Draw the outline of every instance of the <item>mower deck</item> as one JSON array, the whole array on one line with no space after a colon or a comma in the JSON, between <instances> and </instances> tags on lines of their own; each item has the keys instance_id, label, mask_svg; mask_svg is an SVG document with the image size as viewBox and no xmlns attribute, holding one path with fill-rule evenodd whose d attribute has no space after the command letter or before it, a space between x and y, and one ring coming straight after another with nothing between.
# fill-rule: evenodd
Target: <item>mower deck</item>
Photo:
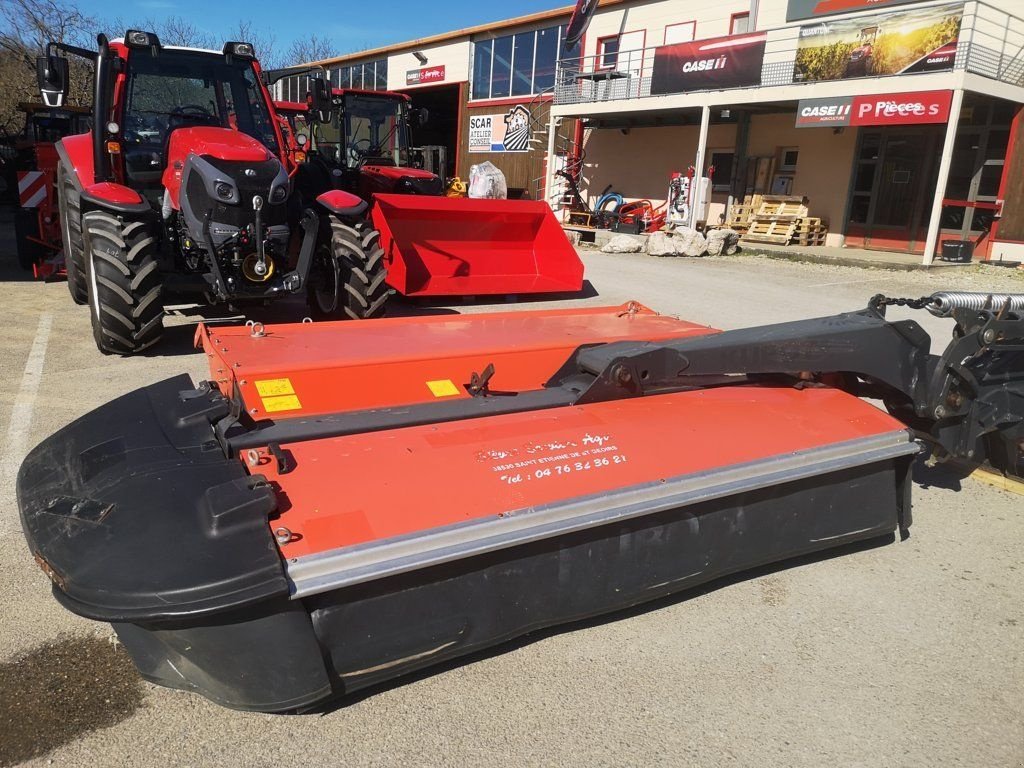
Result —
<instances>
[{"instance_id":1,"label":"mower deck","mask_svg":"<svg viewBox=\"0 0 1024 768\"><path fill-rule=\"evenodd\" d=\"M795 388L781 383L718 387L566 406L553 399L539 410L514 407L552 378L574 349L597 342L706 336L714 331L630 305L610 308L240 328L202 328L198 333L219 391L189 389L186 377L168 380L116 400L56 434L32 453L20 472L19 493L26 534L60 601L80 614L111 622L144 676L161 684L193 690L229 707L270 711L302 708L542 628L623 608L756 566L904 530L910 524L908 469L918 449L903 424L862 400L830 387ZM390 429L379 418L400 419L437 407L455 414L451 420L418 420ZM291 436L260 443L262 434ZM217 444L239 447L226 457Z\"/></svg>"}]
</instances>

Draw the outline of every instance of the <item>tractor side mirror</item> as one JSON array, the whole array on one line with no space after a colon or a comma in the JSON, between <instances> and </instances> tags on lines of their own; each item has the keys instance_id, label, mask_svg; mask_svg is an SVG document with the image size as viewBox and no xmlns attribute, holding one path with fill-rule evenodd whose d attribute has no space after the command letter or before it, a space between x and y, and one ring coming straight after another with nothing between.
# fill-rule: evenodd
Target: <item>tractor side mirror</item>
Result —
<instances>
[{"instance_id":1,"label":"tractor side mirror","mask_svg":"<svg viewBox=\"0 0 1024 768\"><path fill-rule=\"evenodd\" d=\"M331 87L328 81L322 78L312 78L310 82L312 102L311 106L315 116L316 120L322 124L329 124L332 119L333 99L332 101Z\"/></svg>"},{"instance_id":2,"label":"tractor side mirror","mask_svg":"<svg viewBox=\"0 0 1024 768\"><path fill-rule=\"evenodd\" d=\"M413 121L417 127L421 127L427 124L429 117L429 110L425 107L414 108L411 116Z\"/></svg>"},{"instance_id":3,"label":"tractor side mirror","mask_svg":"<svg viewBox=\"0 0 1024 768\"><path fill-rule=\"evenodd\" d=\"M64 107L69 85L69 63L67 58L51 55L36 58L36 69L39 88L43 102L48 107Z\"/></svg>"},{"instance_id":4,"label":"tractor side mirror","mask_svg":"<svg viewBox=\"0 0 1024 768\"><path fill-rule=\"evenodd\" d=\"M298 147L305 147L308 141L307 135L303 133L298 133L295 137L295 141Z\"/></svg>"}]
</instances>

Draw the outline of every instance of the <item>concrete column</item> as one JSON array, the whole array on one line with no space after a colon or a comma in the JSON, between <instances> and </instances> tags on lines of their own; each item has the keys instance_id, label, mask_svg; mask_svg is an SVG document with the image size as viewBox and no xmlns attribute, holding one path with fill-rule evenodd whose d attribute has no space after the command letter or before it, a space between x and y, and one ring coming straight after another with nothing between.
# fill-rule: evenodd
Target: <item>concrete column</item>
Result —
<instances>
[{"instance_id":1,"label":"concrete column","mask_svg":"<svg viewBox=\"0 0 1024 768\"><path fill-rule=\"evenodd\" d=\"M945 134L929 221L922 265L928 266L932 264L936 247L938 242L942 204L948 180L957 129L964 93L963 89L954 89L952 98L949 119Z\"/></svg>"},{"instance_id":2,"label":"concrete column","mask_svg":"<svg viewBox=\"0 0 1024 768\"><path fill-rule=\"evenodd\" d=\"M700 182L704 169L707 144L710 123L711 107L706 105L702 106L701 123L695 162L694 188L691 195L692 204L690 226L695 228L697 221L697 213L703 202L703 190Z\"/></svg>"},{"instance_id":3,"label":"concrete column","mask_svg":"<svg viewBox=\"0 0 1024 768\"><path fill-rule=\"evenodd\" d=\"M555 207L552 198L554 186L555 152L556 135L561 118L553 115L549 115L547 152L545 166L545 177L543 194L546 201L553 209Z\"/></svg>"}]
</instances>

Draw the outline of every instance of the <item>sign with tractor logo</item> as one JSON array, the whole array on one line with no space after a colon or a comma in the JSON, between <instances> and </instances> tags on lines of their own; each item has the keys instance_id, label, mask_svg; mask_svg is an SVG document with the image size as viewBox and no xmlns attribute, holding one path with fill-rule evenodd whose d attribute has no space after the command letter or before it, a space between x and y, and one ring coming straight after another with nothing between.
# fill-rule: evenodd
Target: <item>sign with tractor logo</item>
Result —
<instances>
[{"instance_id":1,"label":"sign with tractor logo","mask_svg":"<svg viewBox=\"0 0 1024 768\"><path fill-rule=\"evenodd\" d=\"M504 114L474 115L469 116L469 134L468 151L480 153L525 152L530 150L530 141L532 137L530 111L523 105L517 104Z\"/></svg>"},{"instance_id":2,"label":"sign with tractor logo","mask_svg":"<svg viewBox=\"0 0 1024 768\"><path fill-rule=\"evenodd\" d=\"M804 82L951 70L954 63L963 11L963 4L903 10L836 21L824 21L800 27L795 68L795 80Z\"/></svg>"}]
</instances>

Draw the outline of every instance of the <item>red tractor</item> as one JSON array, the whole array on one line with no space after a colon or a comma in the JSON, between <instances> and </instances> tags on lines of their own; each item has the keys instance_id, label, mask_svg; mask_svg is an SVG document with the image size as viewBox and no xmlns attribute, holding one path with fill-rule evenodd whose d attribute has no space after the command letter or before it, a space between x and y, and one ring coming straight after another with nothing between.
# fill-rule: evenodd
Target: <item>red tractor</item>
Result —
<instances>
[{"instance_id":1,"label":"red tractor","mask_svg":"<svg viewBox=\"0 0 1024 768\"><path fill-rule=\"evenodd\" d=\"M371 205L368 217L368 244L383 258L366 262L376 267L362 275L351 273L352 300L343 310L351 315L382 312L388 286L406 296L495 295L578 292L582 289L583 265L548 206L544 201L483 199L460 199L445 197L442 179L429 171L411 167L409 129L426 121L427 110L411 108L409 96L395 92L335 89L328 119L315 108L306 114L306 125L312 128L313 140L306 136L306 162L297 170L295 186L300 200L311 201L328 189L354 193Z\"/></svg>"},{"instance_id":2,"label":"red tractor","mask_svg":"<svg viewBox=\"0 0 1024 768\"><path fill-rule=\"evenodd\" d=\"M363 217L366 205L354 195L331 189L300 206L292 194L293 162L251 43L228 42L220 52L163 46L153 33L132 30L113 42L100 34L97 52L52 42L37 66L44 103L60 107L67 88L69 67L63 51L95 62L92 130L57 142L57 190L69 289L75 302L90 305L95 343L105 353L131 354L153 346L162 335L164 290L189 294L209 303L264 302L306 290L315 315L337 316L339 290L366 260L369 233ZM332 108L328 86L315 80L311 99L325 117ZM348 231L343 247L326 232Z\"/></svg>"}]
</instances>

